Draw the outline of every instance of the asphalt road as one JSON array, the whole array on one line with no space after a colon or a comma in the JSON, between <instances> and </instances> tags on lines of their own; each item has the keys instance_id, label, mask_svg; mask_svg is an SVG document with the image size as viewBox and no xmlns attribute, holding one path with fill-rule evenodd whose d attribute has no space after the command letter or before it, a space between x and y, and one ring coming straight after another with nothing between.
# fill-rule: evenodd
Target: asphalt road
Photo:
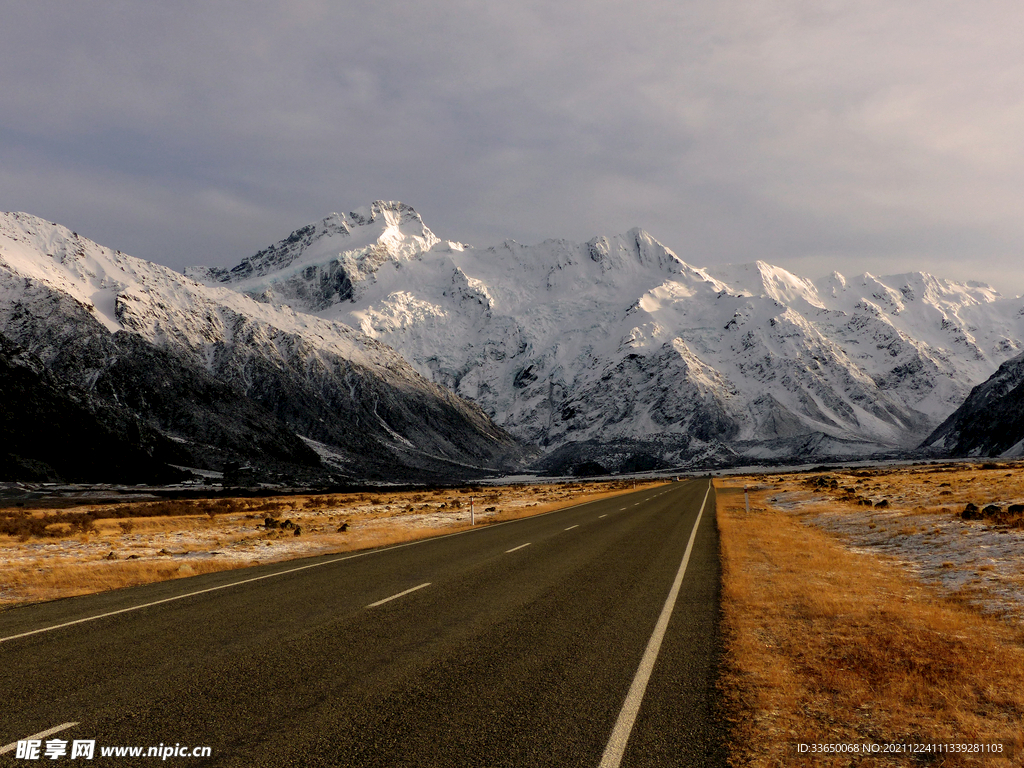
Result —
<instances>
[{"instance_id":1,"label":"asphalt road","mask_svg":"<svg viewBox=\"0 0 1024 768\"><path fill-rule=\"evenodd\" d=\"M95 740L93 765L354 766L560 766L724 766L724 739L715 692L720 647L718 538L709 480L697 480L658 487L530 518L388 549L294 561L0 612L0 747L68 723L78 724L40 739ZM210 746L212 757L101 758L101 746L158 746ZM8 750L0 763L32 765Z\"/></svg>"}]
</instances>

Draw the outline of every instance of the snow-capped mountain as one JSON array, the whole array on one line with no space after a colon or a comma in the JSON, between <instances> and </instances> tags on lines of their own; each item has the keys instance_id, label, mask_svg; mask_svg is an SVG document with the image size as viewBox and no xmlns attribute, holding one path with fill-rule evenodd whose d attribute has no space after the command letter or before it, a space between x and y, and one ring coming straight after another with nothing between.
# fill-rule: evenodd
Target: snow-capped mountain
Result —
<instances>
[{"instance_id":1,"label":"snow-capped mountain","mask_svg":"<svg viewBox=\"0 0 1024 768\"><path fill-rule=\"evenodd\" d=\"M211 285L224 284L242 292L259 296L259 291L269 277L273 282L275 300L305 308L324 309L340 301L353 299L362 284L386 261L409 259L441 242L423 223L421 217L409 205L377 202L369 207L358 209L346 215L334 213L321 221L296 230L286 239L269 247L246 259L232 269L199 266L187 268L185 274L200 282Z\"/></svg>"},{"instance_id":2,"label":"snow-capped mountain","mask_svg":"<svg viewBox=\"0 0 1024 768\"><path fill-rule=\"evenodd\" d=\"M255 300L227 287L203 285L170 269L107 249L60 226L23 213L0 214L0 333L39 358L52 374L111 404L127 407L147 424L184 446L192 466L220 469L226 461L250 461L294 475L304 470L324 475L323 459L337 478L410 477L409 472L471 473L500 466L520 451L512 439L489 420L479 408L419 376L394 350L341 323Z\"/></svg>"},{"instance_id":3,"label":"snow-capped mountain","mask_svg":"<svg viewBox=\"0 0 1024 768\"><path fill-rule=\"evenodd\" d=\"M473 401L510 433L573 460L586 456L613 465L667 462L729 454L768 458L798 454L845 455L914 447L1002 362L1022 350L1022 301L1002 299L989 285L956 283L920 273L884 277L832 275L814 282L760 261L748 265L695 268L640 229L583 243L555 240L528 247L511 241L487 249L437 239L408 205L378 201L368 208L306 227L229 270L195 268L188 273L205 284L229 286L271 306L285 305L301 313L349 324L398 350L421 374Z\"/></svg>"}]
</instances>

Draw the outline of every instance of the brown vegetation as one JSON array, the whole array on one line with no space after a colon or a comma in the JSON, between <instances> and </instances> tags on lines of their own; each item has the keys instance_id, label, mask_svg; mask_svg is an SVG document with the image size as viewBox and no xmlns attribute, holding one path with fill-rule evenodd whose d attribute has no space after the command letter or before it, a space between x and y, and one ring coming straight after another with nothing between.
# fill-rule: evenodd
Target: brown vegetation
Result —
<instances>
[{"instance_id":1,"label":"brown vegetation","mask_svg":"<svg viewBox=\"0 0 1024 768\"><path fill-rule=\"evenodd\" d=\"M986 469L968 465L944 468L924 467L733 479L717 482L723 565L723 605L728 654L723 688L733 722L733 765L763 766L1012 765L1021 762L1021 721L1024 716L1024 640L1019 615L997 617L941 584L925 584L890 556L847 546L845 518L856 518L869 535L932 542L940 549L970 526L997 524L963 522L958 513L971 498L981 505L1019 499L1024 493L1024 478L1018 467ZM797 744L1001 744L1015 756L998 758L936 752L887 756L798 754ZM743 484L752 485L750 514L744 510ZM957 570L959 564L945 559L938 568ZM827 512L831 533L819 529Z\"/></svg>"}]
</instances>

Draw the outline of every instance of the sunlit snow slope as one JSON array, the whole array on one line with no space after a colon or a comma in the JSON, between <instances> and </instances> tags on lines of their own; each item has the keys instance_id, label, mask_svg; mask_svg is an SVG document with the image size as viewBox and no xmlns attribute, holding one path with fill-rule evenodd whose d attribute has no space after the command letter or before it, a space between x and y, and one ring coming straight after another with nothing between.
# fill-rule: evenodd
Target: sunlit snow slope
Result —
<instances>
[{"instance_id":1,"label":"sunlit snow slope","mask_svg":"<svg viewBox=\"0 0 1024 768\"><path fill-rule=\"evenodd\" d=\"M767 458L808 454L854 455L915 446L964 400L969 390L1022 348L1022 301L1003 299L988 285L958 283L919 273L882 277L833 275L814 282L760 261L745 265L693 267L640 229L579 244L559 240L528 246L509 241L492 248L474 248L438 239L409 205L377 202L367 208L307 226L230 270L192 269L189 274L210 284L231 286L265 302L349 324L395 348L425 376L476 402L498 423L522 439L565 452L567 446L607 446L591 453L609 461L671 462L725 454Z\"/></svg>"},{"instance_id":2,"label":"sunlit snow slope","mask_svg":"<svg viewBox=\"0 0 1024 768\"><path fill-rule=\"evenodd\" d=\"M38 357L54 373L96 395L130 408L148 423L192 450L192 462L218 469L227 461L258 461L293 473L296 466L322 470L321 458L336 478L403 477L409 472L453 474L503 466L519 449L479 408L421 377L394 350L338 321L255 300L230 288L203 285L170 269L107 249L57 225L27 214L0 214L0 333Z\"/></svg>"}]
</instances>

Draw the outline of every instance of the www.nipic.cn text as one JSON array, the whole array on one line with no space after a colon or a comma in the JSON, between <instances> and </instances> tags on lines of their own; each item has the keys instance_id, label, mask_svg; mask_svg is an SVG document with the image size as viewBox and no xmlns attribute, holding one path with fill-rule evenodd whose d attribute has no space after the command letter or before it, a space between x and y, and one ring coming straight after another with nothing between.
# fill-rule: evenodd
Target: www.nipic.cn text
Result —
<instances>
[{"instance_id":1,"label":"www.nipic.cn text","mask_svg":"<svg viewBox=\"0 0 1024 768\"><path fill-rule=\"evenodd\" d=\"M46 759L55 760L62 757L91 760L98 754L95 740L74 740L50 739L45 741L39 740L18 740L15 755L17 759L33 760ZM190 747L179 744L167 745L162 743L157 746L144 747L138 746L99 746L98 751L100 757L157 758L163 760L170 758L210 757L212 752L209 746Z\"/></svg>"}]
</instances>

